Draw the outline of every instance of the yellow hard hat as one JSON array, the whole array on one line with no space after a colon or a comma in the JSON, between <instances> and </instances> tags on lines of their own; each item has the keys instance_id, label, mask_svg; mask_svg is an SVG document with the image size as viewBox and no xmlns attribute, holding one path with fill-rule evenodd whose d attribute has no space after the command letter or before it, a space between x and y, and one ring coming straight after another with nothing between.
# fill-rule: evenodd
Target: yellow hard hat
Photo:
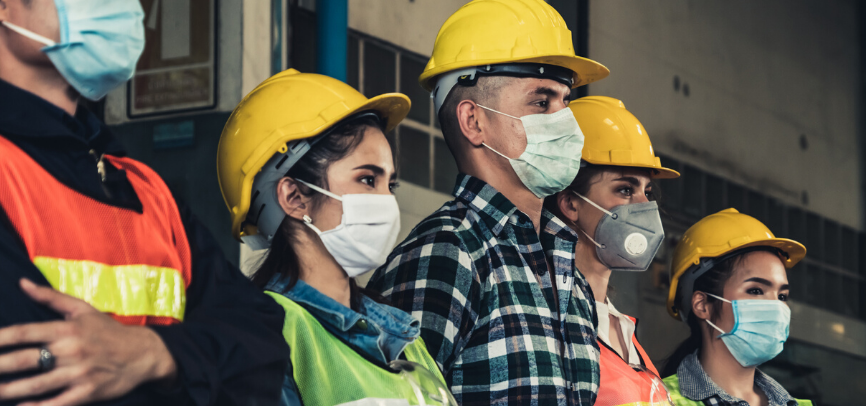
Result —
<instances>
[{"instance_id":1,"label":"yellow hard hat","mask_svg":"<svg viewBox=\"0 0 866 406\"><path fill-rule=\"evenodd\" d=\"M608 77L610 71L599 63L589 59L576 56L572 45L572 34L560 14L543 0L474 0L463 6L446 20L436 38L431 58L419 78L420 85L428 91L432 90L437 77L445 73L472 67L511 63L533 63L563 67L573 72L572 88L583 85Z\"/></svg>"},{"instance_id":2,"label":"yellow hard hat","mask_svg":"<svg viewBox=\"0 0 866 406\"><path fill-rule=\"evenodd\" d=\"M798 242L788 239L778 238L760 221L748 215L740 213L735 209L729 208L703 218L685 232L674 252L670 274L670 286L667 304L668 311L672 317L685 321L689 314L694 281L720 261L727 255L749 247L770 247L778 250L786 268L791 268L806 256L806 248ZM678 289L683 293L682 297L683 303L675 303Z\"/></svg>"},{"instance_id":3,"label":"yellow hard hat","mask_svg":"<svg viewBox=\"0 0 866 406\"><path fill-rule=\"evenodd\" d=\"M648 135L639 120L627 110L622 101L610 97L600 96L589 96L572 101L569 105L585 137L585 141L582 153L582 160L595 165L604 165L634 167L651 169L651 178L667 179L679 177L679 173L671 169L662 167L660 160L655 154Z\"/></svg>"},{"instance_id":4,"label":"yellow hard hat","mask_svg":"<svg viewBox=\"0 0 866 406\"><path fill-rule=\"evenodd\" d=\"M255 177L269 160L277 154L284 154L296 150L290 142L312 138L321 134L343 120L363 112L374 112L383 121L386 133L396 127L408 114L411 102L407 96L397 93L388 93L369 99L350 86L336 79L319 74L301 73L293 68L275 75L261 83L240 102L229 118L222 132L217 151L217 173L221 192L232 217L232 234L236 239L259 232L253 224L244 224L250 209L251 192ZM282 167L283 175L291 165Z\"/></svg>"}]
</instances>

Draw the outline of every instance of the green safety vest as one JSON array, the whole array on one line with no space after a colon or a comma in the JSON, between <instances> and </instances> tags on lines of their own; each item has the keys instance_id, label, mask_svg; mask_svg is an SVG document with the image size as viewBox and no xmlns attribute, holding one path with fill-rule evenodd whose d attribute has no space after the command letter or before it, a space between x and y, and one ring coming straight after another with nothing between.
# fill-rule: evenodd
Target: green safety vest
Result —
<instances>
[{"instance_id":1,"label":"green safety vest","mask_svg":"<svg viewBox=\"0 0 866 406\"><path fill-rule=\"evenodd\" d=\"M336 405L368 399L378 405L419 404L412 385L401 377L400 373L368 360L324 328L317 319L299 304L275 292L266 292L285 309L284 337L289 345L294 377L302 402L308 405ZM430 371L439 381L434 384L448 388L437 365L427 351L420 337L403 349L407 360L421 365ZM434 405L439 403L426 398L425 403ZM362 401L354 404L367 404Z\"/></svg>"},{"instance_id":2,"label":"green safety vest","mask_svg":"<svg viewBox=\"0 0 866 406\"><path fill-rule=\"evenodd\" d=\"M683 396L680 391L678 376L675 374L663 379L665 385L669 392L672 401L675 406L704 406L703 401L694 401ZM809 400L794 399L798 402L798 406L812 406L812 402Z\"/></svg>"}]
</instances>

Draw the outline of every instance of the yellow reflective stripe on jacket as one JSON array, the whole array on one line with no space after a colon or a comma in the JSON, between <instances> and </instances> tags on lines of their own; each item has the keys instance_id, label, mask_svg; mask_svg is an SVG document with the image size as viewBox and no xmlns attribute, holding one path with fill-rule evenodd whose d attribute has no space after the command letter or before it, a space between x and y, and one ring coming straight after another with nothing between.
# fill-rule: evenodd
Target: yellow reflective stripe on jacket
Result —
<instances>
[{"instance_id":1,"label":"yellow reflective stripe on jacket","mask_svg":"<svg viewBox=\"0 0 866 406\"><path fill-rule=\"evenodd\" d=\"M73 260L45 257L35 257L32 261L56 290L83 300L90 304L100 311L121 316L148 316L171 317L182 321L185 309L185 283L181 273L172 268L144 265L122 265L114 266L86 260Z\"/></svg>"}]
</instances>

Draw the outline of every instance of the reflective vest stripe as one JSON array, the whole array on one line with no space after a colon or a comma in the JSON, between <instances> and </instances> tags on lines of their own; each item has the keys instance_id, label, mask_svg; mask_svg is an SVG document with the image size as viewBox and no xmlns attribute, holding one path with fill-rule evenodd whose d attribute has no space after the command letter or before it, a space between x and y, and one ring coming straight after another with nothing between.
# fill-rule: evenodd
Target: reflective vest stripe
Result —
<instances>
[{"instance_id":1,"label":"reflective vest stripe","mask_svg":"<svg viewBox=\"0 0 866 406\"><path fill-rule=\"evenodd\" d=\"M88 302L98 310L120 316L143 316L168 317L179 321L183 320L186 299L185 282L181 274L172 268L143 265L124 265L112 266L92 261L63 259L46 257L36 257L32 260L53 287L57 290Z\"/></svg>"},{"instance_id":2,"label":"reflective vest stripe","mask_svg":"<svg viewBox=\"0 0 866 406\"><path fill-rule=\"evenodd\" d=\"M184 316L187 289L192 279L192 255L181 216L171 192L160 177L149 167L130 158L105 156L105 160L119 171L125 171L127 180L138 198L140 208L116 206L84 194L62 183L13 142L0 135L0 207L24 245L30 259L52 286L61 291L82 299L121 322L130 325L167 325L181 322ZM97 176L95 164L93 176Z\"/></svg>"}]
</instances>

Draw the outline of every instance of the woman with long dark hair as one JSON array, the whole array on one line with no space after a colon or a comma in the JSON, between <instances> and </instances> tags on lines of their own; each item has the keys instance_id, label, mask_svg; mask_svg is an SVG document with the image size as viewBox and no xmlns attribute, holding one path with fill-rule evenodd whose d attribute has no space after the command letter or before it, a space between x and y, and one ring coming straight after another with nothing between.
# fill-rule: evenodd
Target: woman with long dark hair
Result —
<instances>
[{"instance_id":1,"label":"woman with long dark hair","mask_svg":"<svg viewBox=\"0 0 866 406\"><path fill-rule=\"evenodd\" d=\"M600 382L596 406L647 404L667 400L667 394L654 366L636 338L637 319L617 311L608 295L608 282L613 271L646 271L665 237L653 192L652 179L679 177L678 172L663 167L653 152L649 137L640 122L626 109L621 101L604 96L592 96L579 99L569 105L585 136L580 172L570 186L563 191L546 199L545 206L579 234L574 263L592 287L598 318L597 334L600 351Z\"/></svg>"},{"instance_id":2,"label":"woman with long dark hair","mask_svg":"<svg viewBox=\"0 0 866 406\"><path fill-rule=\"evenodd\" d=\"M777 237L761 222L734 209L727 209L706 217L687 230L674 252L671 273L671 283L667 306L671 315L689 326L692 335L674 351L663 371L664 379L676 406L727 405L811 406L811 401L794 399L781 385L756 367L781 353L789 332L790 310L787 304L789 289L786 269L796 265L806 254L805 246L795 241Z\"/></svg>"},{"instance_id":3,"label":"woman with long dark hair","mask_svg":"<svg viewBox=\"0 0 866 406\"><path fill-rule=\"evenodd\" d=\"M368 99L346 84L325 76L288 70L268 79L247 95L231 115L219 141L218 164L220 187L232 216L234 235L253 249L270 248L251 279L285 308L286 317L283 332L291 352L291 362L285 378L283 404L331 405L445 404L453 401L439 370L419 337L419 322L409 314L377 301L377 297L358 287L354 278L383 264L399 233L399 208L392 192L397 183L393 157L386 136L407 114L411 103L404 94L390 93Z\"/></svg>"}]
</instances>

